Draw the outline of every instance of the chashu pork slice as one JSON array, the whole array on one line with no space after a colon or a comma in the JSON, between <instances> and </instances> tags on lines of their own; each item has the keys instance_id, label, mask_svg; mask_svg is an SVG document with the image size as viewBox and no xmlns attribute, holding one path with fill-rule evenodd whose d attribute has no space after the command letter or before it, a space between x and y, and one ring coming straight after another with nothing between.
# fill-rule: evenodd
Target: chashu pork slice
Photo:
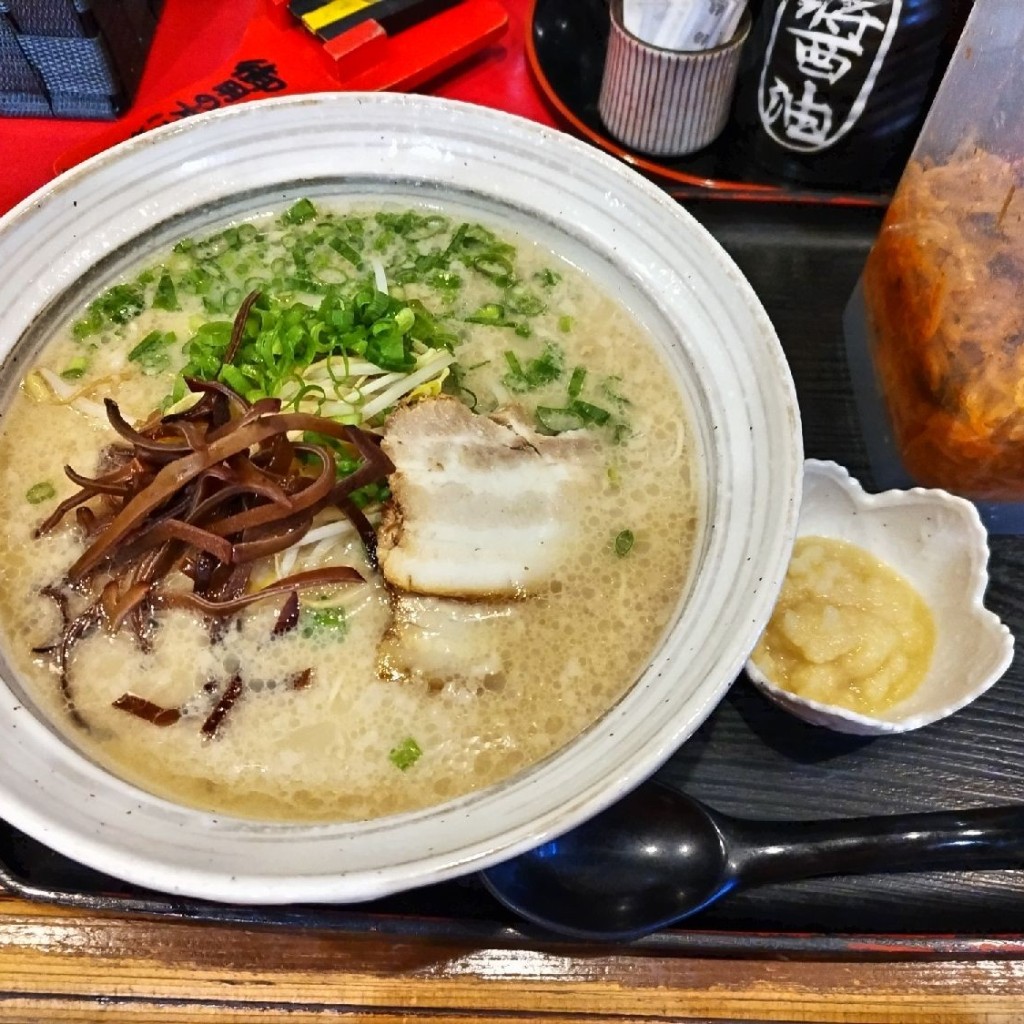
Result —
<instances>
[{"instance_id":1,"label":"chashu pork slice","mask_svg":"<svg viewBox=\"0 0 1024 1024\"><path fill-rule=\"evenodd\" d=\"M452 397L437 397L399 408L386 423L382 447L397 468L390 478L392 495L378 534L378 559L385 578L392 587L418 594L487 599L524 596L547 583L580 530L574 518L580 490L595 483L597 461L594 443L581 431L550 437L535 432L516 409L487 416L477 415Z\"/></svg>"},{"instance_id":2,"label":"chashu pork slice","mask_svg":"<svg viewBox=\"0 0 1024 1024\"><path fill-rule=\"evenodd\" d=\"M402 593L392 591L392 620L378 647L377 672L383 679L421 682L434 691L450 685L459 692L474 693L482 689L499 690L504 686L503 660L495 645L496 632L516 627L518 614L516 602L482 602Z\"/></svg>"}]
</instances>

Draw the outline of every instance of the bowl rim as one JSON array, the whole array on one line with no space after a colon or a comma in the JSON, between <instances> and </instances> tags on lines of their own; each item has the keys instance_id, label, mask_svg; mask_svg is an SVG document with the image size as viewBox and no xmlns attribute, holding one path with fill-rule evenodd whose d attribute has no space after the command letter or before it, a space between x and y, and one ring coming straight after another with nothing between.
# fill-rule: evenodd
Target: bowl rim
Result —
<instances>
[{"instance_id":1,"label":"bowl rim","mask_svg":"<svg viewBox=\"0 0 1024 1024\"><path fill-rule=\"evenodd\" d=\"M585 184L604 183L601 218L646 215L656 231L661 220L680 231L675 250L680 259L698 251L703 264L635 271L650 294L663 278L695 294L713 270L717 287L735 303L748 335L736 339L736 352L707 354L709 360L733 359L737 380L728 398L746 400L751 407L734 412L723 401L711 430L725 434L750 418L778 430L770 472L744 450L720 498L724 507L749 520L756 510L740 508L745 500L780 499L757 534L741 541L757 557L754 574L734 551L743 598L742 620L712 654L693 653L712 660L713 679L701 679L685 697L673 693L651 666L633 689L661 686L673 715L661 725L639 728L612 709L598 732L585 734L554 755L568 794L556 804L550 782L537 782L550 769L547 762L501 785L422 812L350 825L268 825L183 809L121 783L54 738L46 726L25 714L5 683L0 690L0 729L9 733L18 724L21 750L47 754L53 775L44 786L13 775L10 763L0 754L0 813L17 827L68 856L128 881L169 892L237 902L355 901L454 877L525 851L594 814L653 773L704 720L735 679L773 606L796 530L802 475L802 441L795 387L775 332L752 288L712 235L660 189L611 157L567 135L504 112L435 97L380 93L327 93L266 99L201 115L123 142L64 173L0 218L0 254L37 222L49 230L86 195L113 203L109 193L131 187L149 164L161 168L150 188L166 178L185 191L184 171L168 164L233 131L235 149L284 130L302 137L308 156L315 138L360 137L378 160L387 147L370 134L374 120L404 126L403 142L436 142L439 118L447 124L449 156L461 146L484 145L474 171L497 167L497 159L518 146L518 158L535 173L564 175L557 208L564 220ZM49 804L55 779L72 779L79 790L96 787L103 812L133 806L140 812L130 828L122 820L96 825L87 808L80 819L56 815ZM408 859L401 855L350 870L336 866L357 844L379 842L379 834L429 826L426 848ZM464 827L463 819L495 812L507 808L515 823L462 842L449 843L443 829ZM594 760L611 741L606 735L624 721L629 728L630 758L614 772L595 776ZM157 808L175 842L163 848L139 830L138 820ZM233 842L253 851L253 865L227 870L222 854ZM309 865L260 867L301 849ZM720 308L726 301L712 289L686 300ZM762 361L755 389L747 381L753 353ZM444 165L447 185L466 172L450 161ZM723 552L712 522L709 527L712 549ZM530 800L541 800L543 810L531 816Z\"/></svg>"}]
</instances>

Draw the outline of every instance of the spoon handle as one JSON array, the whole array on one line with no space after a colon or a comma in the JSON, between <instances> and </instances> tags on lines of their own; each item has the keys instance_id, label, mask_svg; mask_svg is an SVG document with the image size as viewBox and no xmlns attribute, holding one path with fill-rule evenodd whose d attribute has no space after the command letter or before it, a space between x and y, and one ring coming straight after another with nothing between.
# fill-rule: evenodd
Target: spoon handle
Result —
<instances>
[{"instance_id":1,"label":"spoon handle","mask_svg":"<svg viewBox=\"0 0 1024 1024\"><path fill-rule=\"evenodd\" d=\"M721 825L730 853L731 868L741 885L757 885L819 876L945 869L1006 868L1024 866L1024 805L967 810L788 823L748 821L722 816Z\"/></svg>"}]
</instances>

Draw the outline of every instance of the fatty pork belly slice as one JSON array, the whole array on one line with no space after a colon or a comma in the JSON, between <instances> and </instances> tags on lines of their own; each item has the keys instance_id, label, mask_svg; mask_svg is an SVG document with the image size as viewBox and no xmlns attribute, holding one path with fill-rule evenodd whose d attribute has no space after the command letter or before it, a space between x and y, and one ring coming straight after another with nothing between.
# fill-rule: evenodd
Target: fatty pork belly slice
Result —
<instances>
[{"instance_id":1,"label":"fatty pork belly slice","mask_svg":"<svg viewBox=\"0 0 1024 1024\"><path fill-rule=\"evenodd\" d=\"M392 493L378 536L378 559L391 594L392 621L378 648L378 672L382 678L425 683L429 689L467 694L504 688L503 649L521 643L519 605L552 578L581 532L573 514L580 508L579 489L594 485L598 462L593 442L582 433L554 438L538 435L515 410L489 417L477 416L453 398L437 398L402 408L388 420L382 446L397 468L390 478Z\"/></svg>"},{"instance_id":2,"label":"fatty pork belly slice","mask_svg":"<svg viewBox=\"0 0 1024 1024\"><path fill-rule=\"evenodd\" d=\"M516 605L511 601L480 602L392 592L392 619L379 644L377 670L382 679L413 681L425 684L429 690L442 690L448 683L455 692L468 693L502 689L505 683L502 657L495 643L497 629L514 629L518 625Z\"/></svg>"},{"instance_id":3,"label":"fatty pork belly slice","mask_svg":"<svg viewBox=\"0 0 1024 1024\"><path fill-rule=\"evenodd\" d=\"M578 542L581 528L574 518L583 488L597 485L595 470L598 462L593 441L581 431L550 437L534 432L517 409L486 416L477 415L452 397L438 397L401 408L386 423L382 448L396 466L390 478L392 498L385 510L378 538L378 559L386 582L401 591L445 597L489 599L526 597L548 583L571 547Z\"/></svg>"}]
</instances>

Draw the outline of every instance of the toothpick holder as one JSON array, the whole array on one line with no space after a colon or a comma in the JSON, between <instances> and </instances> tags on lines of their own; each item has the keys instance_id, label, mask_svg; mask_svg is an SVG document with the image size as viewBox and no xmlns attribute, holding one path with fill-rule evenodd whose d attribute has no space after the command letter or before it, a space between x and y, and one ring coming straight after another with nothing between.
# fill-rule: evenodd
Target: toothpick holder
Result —
<instances>
[{"instance_id":1,"label":"toothpick holder","mask_svg":"<svg viewBox=\"0 0 1024 1024\"><path fill-rule=\"evenodd\" d=\"M728 120L742 49L752 24L749 11L745 12L735 35L726 43L708 50L692 51L670 50L644 42L626 29L623 22L622 0L610 2L611 26L598 110L609 132L629 149L657 156L682 156L704 148L720 135Z\"/></svg>"}]
</instances>

